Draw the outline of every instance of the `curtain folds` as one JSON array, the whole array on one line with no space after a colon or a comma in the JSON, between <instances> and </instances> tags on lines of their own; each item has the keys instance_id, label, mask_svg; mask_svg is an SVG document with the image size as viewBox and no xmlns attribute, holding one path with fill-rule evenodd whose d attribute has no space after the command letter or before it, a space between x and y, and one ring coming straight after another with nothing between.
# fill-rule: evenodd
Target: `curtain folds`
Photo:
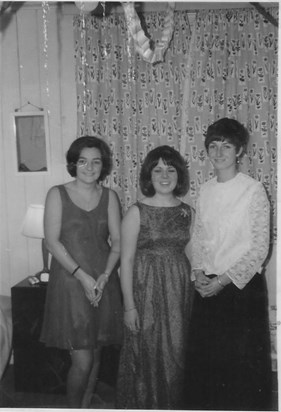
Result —
<instances>
[{"instance_id":1,"label":"curtain folds","mask_svg":"<svg viewBox=\"0 0 281 412\"><path fill-rule=\"evenodd\" d=\"M113 151L113 171L106 184L118 192L124 212L139 196L138 183L140 165L147 152L160 144L168 144L181 151L187 162L190 180L190 191L184 200L192 204L195 200L199 186L214 174L205 153L204 144L204 135L209 124L222 117L235 118L246 126L251 134L247 154L240 165L241 170L262 182L267 190L272 210L271 244L275 243L277 235L277 73L278 51L278 29L254 8L238 9L197 10L194 24L190 25L190 13L186 11L174 12L175 31L163 63L152 65L143 61L135 51L128 32L124 14L116 14L101 18L81 15L74 17L74 27L77 93L78 136L85 134L96 135L105 139ZM159 41L166 12L154 12L140 16L151 38ZM275 294L269 303L273 347L272 352L276 353L276 299ZM278 21L278 6L266 9Z\"/></svg>"},{"instance_id":2,"label":"curtain folds","mask_svg":"<svg viewBox=\"0 0 281 412\"><path fill-rule=\"evenodd\" d=\"M250 133L250 140L247 155L240 166L242 171L250 175L263 183L269 196L273 213L272 240L276 240L277 229L276 224L277 162L277 75L278 49L278 29L254 9L233 9L198 11L192 36L189 74L186 78L184 89L184 101L182 109L182 129L181 152L186 158L189 166L191 191L188 198L195 199L198 189L202 182L213 176L213 171L204 151L204 135L209 124L222 117L228 117L235 118L246 126ZM270 12L274 17L278 18L278 8L271 8Z\"/></svg>"},{"instance_id":3,"label":"curtain folds","mask_svg":"<svg viewBox=\"0 0 281 412\"><path fill-rule=\"evenodd\" d=\"M181 132L181 112L184 81L187 74L186 59L189 51L190 35L188 12L174 12L175 29L173 38L166 53L165 62L154 65L144 62L134 50L134 46L128 33L124 14L114 14L102 19L89 16L75 16L74 21L78 115L78 136L86 133L104 138L110 144L113 154L113 172L108 183L119 194L124 211L138 198L138 178L141 161L151 149L161 144L168 144L178 149L180 144ZM165 17L165 12L155 12L141 15L149 34L155 41L159 41Z\"/></svg>"}]
</instances>

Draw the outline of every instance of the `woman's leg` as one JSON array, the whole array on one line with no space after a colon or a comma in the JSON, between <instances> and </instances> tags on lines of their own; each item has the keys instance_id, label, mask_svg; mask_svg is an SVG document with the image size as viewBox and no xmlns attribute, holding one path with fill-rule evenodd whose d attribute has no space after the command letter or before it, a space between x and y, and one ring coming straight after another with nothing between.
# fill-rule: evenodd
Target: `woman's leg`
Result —
<instances>
[{"instance_id":1,"label":"woman's leg","mask_svg":"<svg viewBox=\"0 0 281 412\"><path fill-rule=\"evenodd\" d=\"M93 362L93 351L90 349L85 349L81 350L74 350L70 352L71 358L72 363L68 374L67 381L67 394L68 406L71 408L81 408L83 396L85 391Z\"/></svg>"},{"instance_id":2,"label":"woman's leg","mask_svg":"<svg viewBox=\"0 0 281 412\"><path fill-rule=\"evenodd\" d=\"M98 348L94 350L94 357L91 371L89 377L87 386L83 397L82 404L82 408L89 408L90 406L92 396L95 390L97 380L100 367L101 355L101 348Z\"/></svg>"}]
</instances>

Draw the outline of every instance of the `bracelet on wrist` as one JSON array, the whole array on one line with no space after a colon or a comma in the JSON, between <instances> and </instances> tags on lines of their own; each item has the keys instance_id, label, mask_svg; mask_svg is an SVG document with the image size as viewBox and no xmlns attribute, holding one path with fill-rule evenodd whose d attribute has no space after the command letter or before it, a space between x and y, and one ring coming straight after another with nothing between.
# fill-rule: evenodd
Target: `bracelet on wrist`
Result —
<instances>
[{"instance_id":1,"label":"bracelet on wrist","mask_svg":"<svg viewBox=\"0 0 281 412\"><path fill-rule=\"evenodd\" d=\"M78 265L73 271L71 275L73 276L79 269L81 267Z\"/></svg>"},{"instance_id":2,"label":"bracelet on wrist","mask_svg":"<svg viewBox=\"0 0 281 412\"><path fill-rule=\"evenodd\" d=\"M108 281L110 276L110 273L105 271L105 272L102 273L106 276L106 278L107 282Z\"/></svg>"},{"instance_id":3,"label":"bracelet on wrist","mask_svg":"<svg viewBox=\"0 0 281 412\"><path fill-rule=\"evenodd\" d=\"M124 309L124 312L128 312L136 309L136 307L133 307L129 309Z\"/></svg>"},{"instance_id":4,"label":"bracelet on wrist","mask_svg":"<svg viewBox=\"0 0 281 412\"><path fill-rule=\"evenodd\" d=\"M220 276L217 276L217 280L219 285L220 285L221 288L224 288L224 286L220 278Z\"/></svg>"}]
</instances>

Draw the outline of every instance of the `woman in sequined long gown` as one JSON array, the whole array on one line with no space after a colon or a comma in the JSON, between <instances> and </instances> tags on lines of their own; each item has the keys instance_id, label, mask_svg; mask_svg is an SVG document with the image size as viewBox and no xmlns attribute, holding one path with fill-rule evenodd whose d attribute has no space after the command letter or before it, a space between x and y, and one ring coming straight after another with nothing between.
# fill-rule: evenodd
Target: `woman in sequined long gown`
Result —
<instances>
[{"instance_id":1,"label":"woman in sequined long gown","mask_svg":"<svg viewBox=\"0 0 281 412\"><path fill-rule=\"evenodd\" d=\"M183 398L184 374L186 346L192 297L192 288L190 278L190 267L186 252L186 246L189 242L192 211L191 207L179 200L176 196L185 194L187 190L187 175L185 163L180 154L169 146L161 146L149 152L142 166L140 178L141 191L146 197L132 206L128 211L122 223L121 236L121 284L124 301L125 338L121 352L117 385L116 407L122 409L177 409L181 407Z\"/></svg>"}]
</instances>

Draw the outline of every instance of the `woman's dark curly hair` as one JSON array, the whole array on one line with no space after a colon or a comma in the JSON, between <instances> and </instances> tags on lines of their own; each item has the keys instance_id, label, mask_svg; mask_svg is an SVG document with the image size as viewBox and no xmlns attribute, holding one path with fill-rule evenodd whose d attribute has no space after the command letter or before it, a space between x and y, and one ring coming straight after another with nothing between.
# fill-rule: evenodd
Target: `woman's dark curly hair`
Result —
<instances>
[{"instance_id":1,"label":"woman's dark curly hair","mask_svg":"<svg viewBox=\"0 0 281 412\"><path fill-rule=\"evenodd\" d=\"M249 134L247 129L240 123L237 120L228 118L223 118L218 120L209 126L206 133L205 142L205 147L207 151L211 142L216 141L221 141L225 140L230 143L234 145L238 154L241 147L243 149L241 155L245 152L249 138Z\"/></svg>"},{"instance_id":2,"label":"woman's dark curly hair","mask_svg":"<svg viewBox=\"0 0 281 412\"><path fill-rule=\"evenodd\" d=\"M77 168L76 164L81 154L81 151L85 148L95 148L99 150L101 154L102 164L102 168L101 173L99 177L98 182L102 181L110 174L112 166L112 161L111 152L109 147L105 141L95 136L90 136L86 135L78 138L72 142L66 154L67 168L69 174L73 177L77 177Z\"/></svg>"},{"instance_id":3,"label":"woman's dark curly hair","mask_svg":"<svg viewBox=\"0 0 281 412\"><path fill-rule=\"evenodd\" d=\"M185 161L178 151L171 147L166 145L162 145L150 151L147 155L142 165L140 175L140 188L143 194L148 197L151 197L155 195L155 190L152 183L151 178L152 170L158 163L160 159L167 165L172 166L176 169L178 177L177 185L172 193L176 196L184 196L188 191L189 186L187 169Z\"/></svg>"}]
</instances>

